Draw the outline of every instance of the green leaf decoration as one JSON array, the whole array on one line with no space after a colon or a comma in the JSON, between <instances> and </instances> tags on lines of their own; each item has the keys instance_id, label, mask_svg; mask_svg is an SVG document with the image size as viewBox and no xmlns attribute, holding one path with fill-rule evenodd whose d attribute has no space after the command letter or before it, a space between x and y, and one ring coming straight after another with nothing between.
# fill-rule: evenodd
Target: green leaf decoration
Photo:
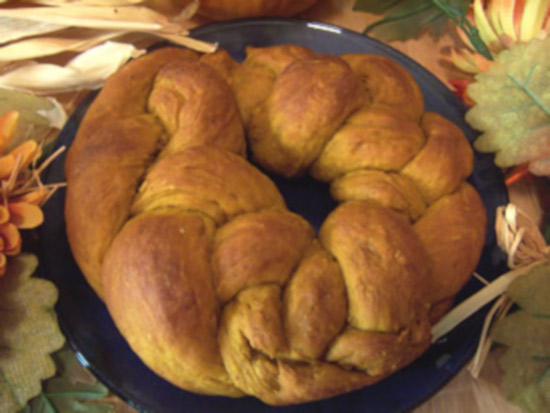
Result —
<instances>
[{"instance_id":1,"label":"green leaf decoration","mask_svg":"<svg viewBox=\"0 0 550 413\"><path fill-rule=\"evenodd\" d=\"M26 405L27 401L41 392L41 381L55 375L56 367L50 354L63 346L65 340L60 331L53 308L58 296L57 288L49 281L32 276L38 264L36 256L29 254L21 254L8 262L7 271L0 279L0 412L9 413L21 410Z\"/></svg>"},{"instance_id":2,"label":"green leaf decoration","mask_svg":"<svg viewBox=\"0 0 550 413\"><path fill-rule=\"evenodd\" d=\"M26 139L32 134L34 140L36 133L30 133L36 130L43 133L42 130L50 127L61 128L65 123L67 119L67 114L60 104L52 98L42 97L29 93L15 90L0 88L0 116L13 110L19 111L19 124L17 136L9 146L8 150L14 147Z\"/></svg>"},{"instance_id":3,"label":"green leaf decoration","mask_svg":"<svg viewBox=\"0 0 550 413\"><path fill-rule=\"evenodd\" d=\"M475 82L468 87L467 93L477 103L466 115L466 121L474 128L484 133L475 141L475 148L482 152L496 152L495 162L498 166L505 167L535 162L550 158L550 52L550 36L545 39L534 39L527 43L516 45L511 49L500 53L489 70L476 76Z\"/></svg>"},{"instance_id":4,"label":"green leaf decoration","mask_svg":"<svg viewBox=\"0 0 550 413\"><path fill-rule=\"evenodd\" d=\"M550 263L537 265L525 275L516 279L510 286L507 293L521 309L506 316L495 328L493 335L494 341L507 346L507 350L500 360L500 364L504 371L502 386L509 400L523 408L526 412L539 413L550 411L550 314L548 301L550 289Z\"/></svg>"},{"instance_id":5,"label":"green leaf decoration","mask_svg":"<svg viewBox=\"0 0 550 413\"><path fill-rule=\"evenodd\" d=\"M8 112L12 110L18 110L20 113L20 120L25 123L30 123L36 125L46 126L50 123L46 116L42 114L54 108L54 104L48 99L27 93L14 90L0 88L0 115Z\"/></svg>"},{"instance_id":6,"label":"green leaf decoration","mask_svg":"<svg viewBox=\"0 0 550 413\"><path fill-rule=\"evenodd\" d=\"M529 277L519 277L509 287L507 293L512 299L512 300L529 313L550 319L550 263L545 263L532 268L529 273Z\"/></svg>"},{"instance_id":7,"label":"green leaf decoration","mask_svg":"<svg viewBox=\"0 0 550 413\"><path fill-rule=\"evenodd\" d=\"M550 357L550 317L542 317L535 315L523 310L518 310L504 318L496 330L494 338L496 342L509 346L509 347L522 348L534 357L542 357L540 358Z\"/></svg>"},{"instance_id":8,"label":"green leaf decoration","mask_svg":"<svg viewBox=\"0 0 550 413\"><path fill-rule=\"evenodd\" d=\"M549 389L550 369L550 360L534 359L527 353L518 349L510 349L501 357L500 364L505 371L502 381L502 387L511 402L521 407L527 412L536 413L548 412L550 406L549 401L550 387Z\"/></svg>"},{"instance_id":9,"label":"green leaf decoration","mask_svg":"<svg viewBox=\"0 0 550 413\"><path fill-rule=\"evenodd\" d=\"M436 36L440 35L448 20L454 15L461 21L469 7L469 1L465 0L390 0L383 1L369 0L360 0L355 3L354 10L377 14L384 13L383 18L366 29L365 33L386 41L404 40L417 37L427 28Z\"/></svg>"},{"instance_id":10,"label":"green leaf decoration","mask_svg":"<svg viewBox=\"0 0 550 413\"><path fill-rule=\"evenodd\" d=\"M73 350L66 348L53 355L59 370L55 377L46 381L42 393L34 399L29 404L24 413L39 413L43 412L60 413L77 413L81 412L92 413L114 413L116 410L114 406L104 400L109 394L108 389L102 384L86 369L79 363Z\"/></svg>"}]
</instances>

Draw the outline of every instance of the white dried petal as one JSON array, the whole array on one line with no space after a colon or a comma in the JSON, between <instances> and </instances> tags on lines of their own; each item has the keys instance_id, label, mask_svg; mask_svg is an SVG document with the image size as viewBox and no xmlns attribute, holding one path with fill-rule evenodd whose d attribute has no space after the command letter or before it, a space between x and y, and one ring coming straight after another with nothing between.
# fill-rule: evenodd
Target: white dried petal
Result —
<instances>
[{"instance_id":1,"label":"white dried petal","mask_svg":"<svg viewBox=\"0 0 550 413\"><path fill-rule=\"evenodd\" d=\"M111 39L120 36L121 32L115 32L97 31L85 29L75 29L80 31L84 31L88 35L72 36L74 29L70 29L59 34L63 37L50 37L48 36L22 40L2 47L0 47L0 62L13 62L21 60L32 59L48 56L70 51L80 52Z\"/></svg>"},{"instance_id":2,"label":"white dried petal","mask_svg":"<svg viewBox=\"0 0 550 413\"><path fill-rule=\"evenodd\" d=\"M0 8L0 16L32 20L70 26L112 30L126 30L130 31L149 30L159 30L172 31L182 30L181 25L173 23L165 16L153 10L143 6L121 7L101 7L82 5L68 5L61 7L36 7Z\"/></svg>"},{"instance_id":3,"label":"white dried petal","mask_svg":"<svg viewBox=\"0 0 550 413\"><path fill-rule=\"evenodd\" d=\"M58 129L62 129L66 122L68 118L67 114L63 107L59 102L59 101L53 98L47 98L53 105L51 109L47 110L38 110L37 113L42 116L49 120L50 124L50 127Z\"/></svg>"},{"instance_id":4,"label":"white dried petal","mask_svg":"<svg viewBox=\"0 0 550 413\"><path fill-rule=\"evenodd\" d=\"M39 21L2 16L0 16L0 45L28 37L54 32L66 28L66 26Z\"/></svg>"},{"instance_id":5,"label":"white dried petal","mask_svg":"<svg viewBox=\"0 0 550 413\"><path fill-rule=\"evenodd\" d=\"M0 76L0 86L8 88L28 90L38 94L46 94L87 89L96 89L102 86L106 79L123 65L128 59L137 57L145 53L145 51L136 49L133 45L109 41L92 48L78 55L63 67L54 64L36 63L27 65Z\"/></svg>"}]
</instances>

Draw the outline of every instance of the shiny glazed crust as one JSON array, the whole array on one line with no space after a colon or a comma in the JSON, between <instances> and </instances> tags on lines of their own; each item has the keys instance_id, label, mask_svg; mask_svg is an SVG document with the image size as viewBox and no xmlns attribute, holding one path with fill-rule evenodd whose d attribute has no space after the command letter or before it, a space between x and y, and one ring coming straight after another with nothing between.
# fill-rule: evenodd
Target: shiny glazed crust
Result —
<instances>
[{"instance_id":1,"label":"shiny glazed crust","mask_svg":"<svg viewBox=\"0 0 550 413\"><path fill-rule=\"evenodd\" d=\"M88 111L67 157L66 227L72 251L86 279L104 301L119 330L139 357L154 371L177 386L198 393L236 397L250 394L272 405L294 404L330 397L377 382L420 356L430 345L430 328L469 278L478 261L485 238L486 215L478 194L465 180L473 168L473 151L459 128L436 113L424 113L422 93L409 73L391 60L371 55L325 56L291 45L247 50L247 59L239 66L224 52L201 57L191 52L170 48L158 50L125 66L109 80ZM255 162L288 178L307 173L330 184L331 194L340 203L316 233L308 222L290 211L272 181L244 158L247 140Z\"/></svg>"}]
</instances>

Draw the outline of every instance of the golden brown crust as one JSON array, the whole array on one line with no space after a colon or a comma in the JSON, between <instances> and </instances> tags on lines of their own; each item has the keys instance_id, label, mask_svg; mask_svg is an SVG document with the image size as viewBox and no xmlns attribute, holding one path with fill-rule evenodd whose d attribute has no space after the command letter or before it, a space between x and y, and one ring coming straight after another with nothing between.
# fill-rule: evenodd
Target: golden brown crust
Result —
<instances>
[{"instance_id":1,"label":"golden brown crust","mask_svg":"<svg viewBox=\"0 0 550 413\"><path fill-rule=\"evenodd\" d=\"M150 169L136 196L131 213L136 214L162 207L173 206L186 210L199 212L214 220L217 224L221 224L243 213L266 209L285 209L284 200L273 183L263 174L241 157L227 151L223 151L211 146L198 146L161 158Z\"/></svg>"},{"instance_id":2,"label":"golden brown crust","mask_svg":"<svg viewBox=\"0 0 550 413\"><path fill-rule=\"evenodd\" d=\"M317 179L325 181L331 181L348 172L367 169L377 169L387 171L398 171L417 154L424 144L425 140L424 133L416 123L408 119L398 112L379 106L371 106L360 110L351 115L343 126L334 134L312 166L310 172Z\"/></svg>"},{"instance_id":3,"label":"golden brown crust","mask_svg":"<svg viewBox=\"0 0 550 413\"><path fill-rule=\"evenodd\" d=\"M204 63L208 65L217 71L229 85L231 84L236 72L240 66L231 56L226 50L222 49L217 49L214 53L210 53L202 55L199 60Z\"/></svg>"},{"instance_id":4,"label":"golden brown crust","mask_svg":"<svg viewBox=\"0 0 550 413\"><path fill-rule=\"evenodd\" d=\"M227 305L224 311L220 328L220 347L225 366L233 382L246 393L253 394L270 404L279 405L298 403L307 400L315 400L350 391L381 379L361 372L345 370L339 366L322 361L305 361L295 360L285 357L289 350L284 334L284 329L279 310L281 306L281 291L278 285L261 285L251 289L245 290L233 301Z\"/></svg>"},{"instance_id":5,"label":"golden brown crust","mask_svg":"<svg viewBox=\"0 0 550 413\"><path fill-rule=\"evenodd\" d=\"M161 156L179 152L193 146L208 145L221 148L241 155L245 155L245 143L243 127L238 115L236 103L232 97L230 88L221 76L204 63L195 61L179 61L164 65L157 73L147 104L148 111L156 116L162 123L170 138L164 147Z\"/></svg>"},{"instance_id":6,"label":"golden brown crust","mask_svg":"<svg viewBox=\"0 0 550 413\"><path fill-rule=\"evenodd\" d=\"M373 377L386 374L390 371L399 369L417 358L429 347L430 339L429 323L423 319L420 325L413 324L399 332L392 333L367 330L367 331L349 328L337 337L325 358L329 361L338 363L343 366L361 369Z\"/></svg>"},{"instance_id":7,"label":"golden brown crust","mask_svg":"<svg viewBox=\"0 0 550 413\"><path fill-rule=\"evenodd\" d=\"M248 137L253 156L263 167L288 177L302 175L317 158L326 144L347 117L361 105L363 94L357 79L346 64L336 58L328 56L321 56L315 58L299 60L287 66L277 79L269 96L252 117L248 130Z\"/></svg>"},{"instance_id":8,"label":"golden brown crust","mask_svg":"<svg viewBox=\"0 0 550 413\"><path fill-rule=\"evenodd\" d=\"M357 200L368 201L394 210L403 214L413 221L422 216L426 209L426 204L416 186L407 178L402 175L395 173L389 173L376 170L362 169L345 175L331 182L330 190L332 197L339 202Z\"/></svg>"},{"instance_id":9,"label":"golden brown crust","mask_svg":"<svg viewBox=\"0 0 550 413\"><path fill-rule=\"evenodd\" d=\"M181 70L190 71L180 83L204 89L213 83L223 86L222 90L208 91L200 97L193 96L189 101L180 95L171 100L174 106L178 108L185 132L193 132L196 141L191 143L186 137L187 146L208 142L240 153L244 152L245 142L234 99L228 87L214 71L197 62L198 55L190 51L174 48L165 48L150 54L125 66L110 79L87 112L67 157L66 166L67 188L66 209L67 233L74 256L78 264L98 295L103 296L100 274L103 257L114 237L130 214L130 209L139 184L147 169L166 139L166 132L155 113L161 115L166 108L157 108L153 113L148 111L148 105L156 106L149 100L156 94L154 88L158 73L169 81L170 77L181 78ZM206 135L201 134L202 126L189 127L189 114L185 103L193 104L195 116L198 110L206 111L205 103L212 104L212 97L216 97L216 104L224 108L225 112L218 121L208 123L210 133ZM209 120L205 113L201 119L201 126ZM167 67L172 73L162 72Z\"/></svg>"},{"instance_id":10,"label":"golden brown crust","mask_svg":"<svg viewBox=\"0 0 550 413\"><path fill-rule=\"evenodd\" d=\"M294 45L284 45L267 48L262 48L246 47L247 56L245 60L235 72L231 83L233 88L243 122L246 127L249 125L254 112L260 110L259 108L269 95L274 85L275 79L293 62L306 58L314 57L316 55L312 51L303 47Z\"/></svg>"},{"instance_id":11,"label":"golden brown crust","mask_svg":"<svg viewBox=\"0 0 550 413\"><path fill-rule=\"evenodd\" d=\"M265 210L260 212L241 215L217 231L212 258L215 277L217 294L222 303L226 303L242 290L258 284L272 283L283 286L291 276L310 244L314 236L313 230L307 222L299 216L286 211L273 211Z\"/></svg>"},{"instance_id":12,"label":"golden brown crust","mask_svg":"<svg viewBox=\"0 0 550 413\"><path fill-rule=\"evenodd\" d=\"M103 258L114 238L130 214L131 205L140 181L157 148L163 132L159 124L150 116L144 115L140 117L126 118L111 125L101 127L93 134L79 134L75 140L86 139L86 144L81 146L81 150L72 152L66 163L68 185L66 194L65 213L68 238L74 258L89 282L99 296L104 296L100 275Z\"/></svg>"},{"instance_id":13,"label":"golden brown crust","mask_svg":"<svg viewBox=\"0 0 550 413\"><path fill-rule=\"evenodd\" d=\"M339 265L329 253L315 240L297 268L284 293L284 317L285 333L288 340L291 356L296 353L296 358L313 360L321 358L330 342L345 326L347 315L347 296Z\"/></svg>"},{"instance_id":14,"label":"golden brown crust","mask_svg":"<svg viewBox=\"0 0 550 413\"><path fill-rule=\"evenodd\" d=\"M87 136L91 136L101 121L111 122L116 119L137 116L144 113L149 95L157 72L165 65L172 62L198 59L198 55L194 52L177 48L164 48L139 58L139 63L131 62L123 67L112 76L112 80L104 86L96 99L102 103L90 106L86 113L85 118L78 130L78 137L71 146L71 153L77 152L77 147L85 143Z\"/></svg>"},{"instance_id":15,"label":"golden brown crust","mask_svg":"<svg viewBox=\"0 0 550 413\"><path fill-rule=\"evenodd\" d=\"M450 298L460 290L469 278L477 265L485 241L486 227L486 213L481 199L474 188L464 181L455 192L445 196L430 206L423 217L413 227L419 236L430 258L432 280L427 284L430 288L430 300L434 303Z\"/></svg>"},{"instance_id":16,"label":"golden brown crust","mask_svg":"<svg viewBox=\"0 0 550 413\"><path fill-rule=\"evenodd\" d=\"M388 108L397 111L412 120L418 122L424 111L424 99L421 91L418 85L412 76L407 70L397 63L386 57L378 55L365 53L363 54L345 54L340 57L347 62L355 73L359 75L367 91L367 96L365 100L365 105L370 106L374 104Z\"/></svg>"},{"instance_id":17,"label":"golden brown crust","mask_svg":"<svg viewBox=\"0 0 550 413\"><path fill-rule=\"evenodd\" d=\"M472 170L472 150L459 128L437 114L424 114L420 91L409 74L393 62L373 55L322 56L302 47L285 45L262 49L249 48L247 60L240 66L223 52L201 57L172 49L157 51L128 65L109 81L88 112L68 157L66 219L71 248L88 281L104 300L119 330L140 358L154 371L176 385L198 393L232 396L252 395L274 405L306 402L348 392L376 382L416 359L430 344L430 325L442 315L474 269L482 249L486 226L483 206L475 190L463 181ZM244 128L248 134L252 155L262 165L288 177L308 173L330 183L333 197L341 203L322 224L318 239L309 223L289 210L273 182L245 159Z\"/></svg>"},{"instance_id":18,"label":"golden brown crust","mask_svg":"<svg viewBox=\"0 0 550 413\"><path fill-rule=\"evenodd\" d=\"M242 393L233 386L222 365L217 342L217 321L220 309L215 296L210 260L210 250L215 227L213 223L197 214L191 214L168 208L142 214L128 222L117 237L107 255L102 275L105 284L106 300L110 313L118 328L141 359L156 372L177 385L201 393L213 392L236 397Z\"/></svg>"},{"instance_id":19,"label":"golden brown crust","mask_svg":"<svg viewBox=\"0 0 550 413\"><path fill-rule=\"evenodd\" d=\"M413 181L421 192L428 203L432 203L446 194L453 192L473 171L473 150L460 129L450 121L435 113L425 113L422 119L421 125L427 137L426 143L416 157L403 168L402 173Z\"/></svg>"},{"instance_id":20,"label":"golden brown crust","mask_svg":"<svg viewBox=\"0 0 550 413\"><path fill-rule=\"evenodd\" d=\"M426 312L429 304L423 301L421 288L429 282L428 257L418 237L404 217L390 210L361 201L352 201L340 205L327 217L320 230L320 240L327 249L336 259L340 265L348 294L348 325L361 329L388 332L397 332L409 325L419 316Z\"/></svg>"}]
</instances>

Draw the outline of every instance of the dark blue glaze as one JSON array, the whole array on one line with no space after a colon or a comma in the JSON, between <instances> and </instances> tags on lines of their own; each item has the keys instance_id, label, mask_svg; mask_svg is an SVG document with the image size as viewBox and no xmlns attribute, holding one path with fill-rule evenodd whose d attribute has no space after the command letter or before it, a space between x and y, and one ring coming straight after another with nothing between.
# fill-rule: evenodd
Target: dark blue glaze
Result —
<instances>
[{"instance_id":1,"label":"dark blue glaze","mask_svg":"<svg viewBox=\"0 0 550 413\"><path fill-rule=\"evenodd\" d=\"M56 308L61 326L70 344L84 364L113 391L141 411L164 413L199 412L385 412L403 412L411 409L435 393L464 366L474 352L485 311L480 311L433 346L416 362L376 385L348 394L317 402L281 408L270 407L253 398L233 399L195 395L176 388L154 374L137 358L117 331L104 305L86 283L72 257L65 234L64 210L64 191L59 191L45 206L45 222L40 229L39 247L41 276L51 279L60 290L60 297ZM339 54L355 52L375 53L387 56L405 66L417 80L424 94L427 110L438 112L458 125L471 141L477 136L463 120L466 108L441 82L421 66L399 52L382 43L359 34L329 25L298 20L257 19L221 23L202 27L193 31L194 37L211 42L217 42L237 59L242 61L245 45L266 46L285 43L300 44L322 53ZM474 174L469 180L480 192L489 215L487 242L477 271L490 280L505 271L504 257L495 244L494 215L496 207L507 203L507 196L501 173L494 165L490 156L476 153ZM304 216L317 228L334 205L328 196L327 187L306 177L295 181L276 180L290 208ZM80 122L89 105L96 95L92 92L78 108L60 134L58 145L70 145ZM64 182L64 157L59 157L45 173L45 182ZM481 286L473 279L458 296L459 300L471 294Z\"/></svg>"}]
</instances>

